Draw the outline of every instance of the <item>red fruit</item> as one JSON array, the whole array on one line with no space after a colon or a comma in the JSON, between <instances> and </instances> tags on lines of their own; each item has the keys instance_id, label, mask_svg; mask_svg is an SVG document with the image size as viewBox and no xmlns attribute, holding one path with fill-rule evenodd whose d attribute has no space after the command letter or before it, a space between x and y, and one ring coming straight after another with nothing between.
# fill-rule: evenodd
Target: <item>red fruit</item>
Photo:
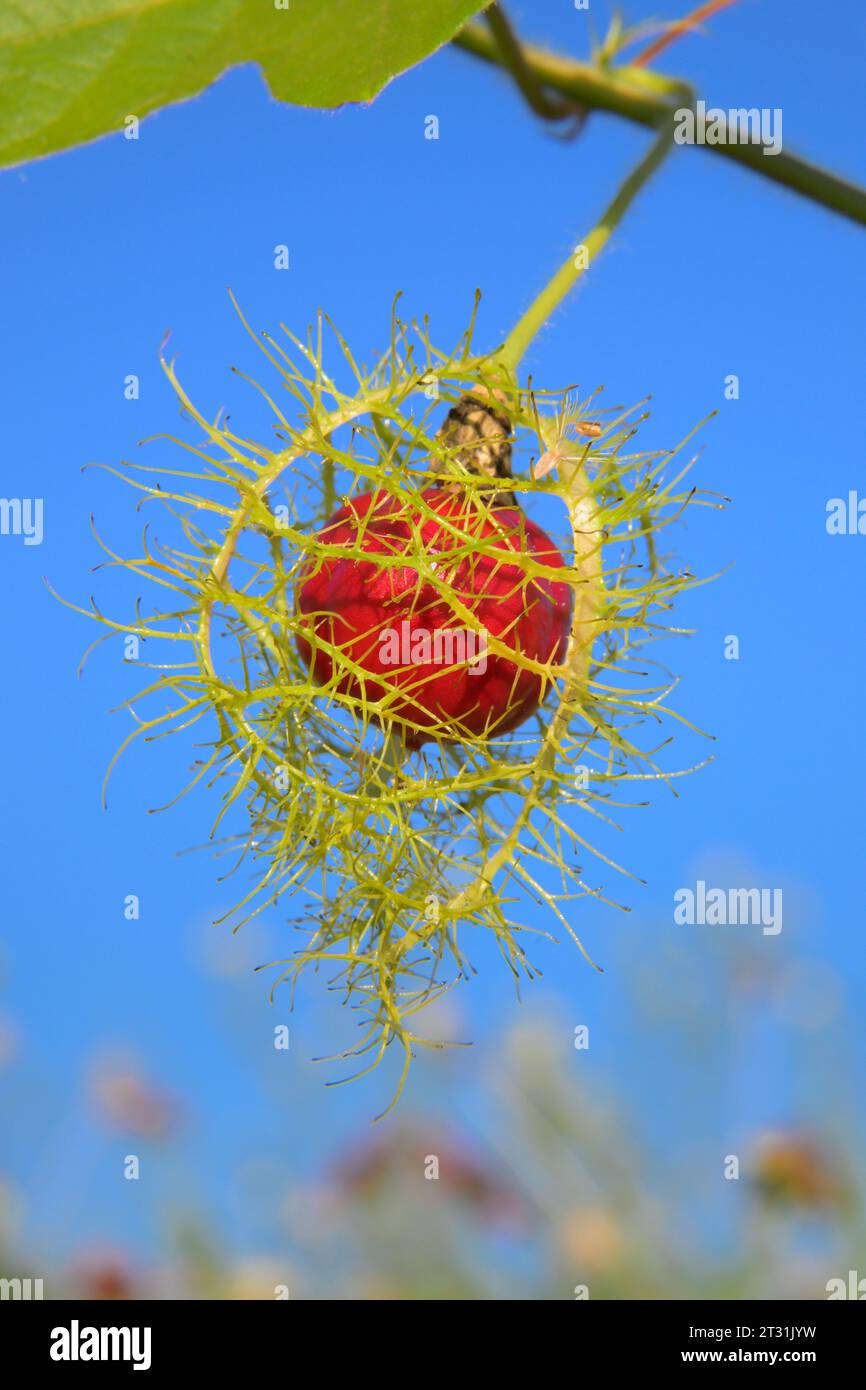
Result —
<instances>
[{"instance_id":1,"label":"red fruit","mask_svg":"<svg viewBox=\"0 0 866 1390\"><path fill-rule=\"evenodd\" d=\"M363 493L335 512L317 538L320 544L358 548L371 559L313 555L298 581L298 608L311 635L334 646L364 674L343 673L336 689L360 698L362 691L379 716L420 726L406 729L406 746L414 749L433 736L452 741L507 732L528 718L544 695L544 677L484 647L484 638L466 637L473 629L448 601L452 592L486 634L538 663L563 660L570 622L571 594L569 584L542 577L527 578L520 561L509 562L509 555L530 556L551 568L563 568L564 560L551 539L514 504L483 510L473 507L464 494L431 487L420 496L435 516L425 516L413 502L385 494ZM321 684L334 680L335 664L331 654L298 636L298 650ZM426 557L448 590L442 594L418 569L416 530ZM466 553L468 536L495 549L497 554ZM380 558L403 555L407 564L384 567ZM477 655L475 672L465 663Z\"/></svg>"}]
</instances>

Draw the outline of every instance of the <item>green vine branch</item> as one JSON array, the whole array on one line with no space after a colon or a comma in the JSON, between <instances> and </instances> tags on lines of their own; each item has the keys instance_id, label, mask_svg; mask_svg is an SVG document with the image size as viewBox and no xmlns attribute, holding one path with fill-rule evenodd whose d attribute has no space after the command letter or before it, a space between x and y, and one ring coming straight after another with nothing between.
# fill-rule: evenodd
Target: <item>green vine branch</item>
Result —
<instances>
[{"instance_id":1,"label":"green vine branch","mask_svg":"<svg viewBox=\"0 0 866 1390\"><path fill-rule=\"evenodd\" d=\"M647 127L658 128L671 113L671 100L679 100L689 89L687 84L635 65L610 66L569 59L532 45L522 44L521 67L538 90L548 90L589 110L601 110ZM710 152L739 164L859 224L866 225L866 189L784 150L767 159L760 144L721 143L704 147ZM488 27L472 21L452 41L463 50L485 62L514 71L513 65L504 61L501 47Z\"/></svg>"}]
</instances>

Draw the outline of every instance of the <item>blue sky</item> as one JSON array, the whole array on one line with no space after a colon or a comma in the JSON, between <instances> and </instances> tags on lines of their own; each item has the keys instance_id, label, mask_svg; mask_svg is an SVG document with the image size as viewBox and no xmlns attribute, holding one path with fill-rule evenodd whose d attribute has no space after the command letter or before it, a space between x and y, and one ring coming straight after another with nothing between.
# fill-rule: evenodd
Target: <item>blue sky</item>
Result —
<instances>
[{"instance_id":1,"label":"blue sky","mask_svg":"<svg viewBox=\"0 0 866 1390\"><path fill-rule=\"evenodd\" d=\"M324 113L276 105L252 68L233 70L198 99L148 118L136 143L117 136L0 176L4 496L44 497L44 543L0 539L5 660L1 1008L19 1037L20 1064L0 1082L12 1116L0 1167L24 1193L36 1237L63 1251L91 1230L111 1230L145 1249L149 1216L109 1183L115 1157L81 1111L82 1080L97 1053L120 1046L190 1104L197 1170L232 1242L250 1235L236 1174L263 1145L303 1174L366 1130L383 1086L325 1091L308 1059L332 1047L333 1012L310 981L292 1021L291 1077L272 1078L271 1029L286 1011L267 1006L267 982L249 972L281 938L278 917L244 941L207 926L232 900L208 854L177 855L206 839L213 807L204 791L160 817L146 814L179 788L194 751L182 738L135 750L118 769L103 813L99 785L129 717L111 713L139 684L118 640L97 650L79 681L76 664L97 631L50 596L42 577L76 603L93 594L126 617L130 589L103 570L88 516L120 552L135 548L141 525L124 484L86 463L118 464L147 436L179 427L175 403L156 358L169 328L183 384L208 413L224 405L245 434L267 428L261 405L229 368L267 375L227 300L230 285L253 325L302 331L321 305L366 361L384 347L393 293L447 346L462 333L476 285L483 290L478 343L492 348L598 213L648 140L645 131L596 115L577 142L560 142L540 127L496 73L449 49L392 83L372 106ZM827 536L826 501L865 486L862 450L864 230L700 150L680 149L653 182L572 300L558 312L523 364L538 384L604 386L610 403L654 398L646 444L668 448L712 409L695 475L700 486L733 499L725 511L698 511L677 534L677 553L699 573L724 575L687 596L679 617L696 634L664 652L682 678L676 707L715 737L713 765L629 816L616 851L648 885L622 887L631 916L580 904L575 924L606 974L596 977L568 944L541 947L542 993L599 1039L587 1064L666 1126L661 1143L686 1143L688 1122L676 1105L676 1062L649 1042L620 979L636 959L655 961L670 928L673 890L715 870L737 882L785 886L792 907L785 930L803 959L840 982L847 1010L839 1044L853 1065L863 1065L863 836L864 536ZM785 146L866 184L859 116L866 14L858 3L744 2L665 56L715 105L782 108ZM809 1059L757 1038L727 1108L728 1127L786 1120L791 1071ZM482 976L461 992L461 1023L470 1037L491 1041L519 1010L493 951L478 945ZM582 56L587 50L587 14L548 0L512 7L524 34ZM684 989L706 990L714 949L702 928L688 938L679 976ZM466 1119L479 1078L468 1062L464 1083L453 1081L429 1103ZM685 733L671 751L671 767L694 761L705 744ZM123 898L140 895L141 921L124 920ZM290 246L290 270L274 270L275 245ZM740 637L740 660L724 660L726 635ZM124 399L127 374L140 376L140 399ZM723 398L728 374L740 377L740 399ZM439 116L439 140L423 138L427 115ZM655 7L631 2L629 18L648 17ZM172 460L168 446L154 445L152 462Z\"/></svg>"}]
</instances>

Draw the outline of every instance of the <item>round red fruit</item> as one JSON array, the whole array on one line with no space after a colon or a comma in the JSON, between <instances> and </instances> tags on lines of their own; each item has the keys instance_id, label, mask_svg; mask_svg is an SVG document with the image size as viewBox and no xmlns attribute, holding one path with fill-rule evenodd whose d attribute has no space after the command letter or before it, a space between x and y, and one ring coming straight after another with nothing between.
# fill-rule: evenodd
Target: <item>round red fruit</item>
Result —
<instances>
[{"instance_id":1,"label":"round red fruit","mask_svg":"<svg viewBox=\"0 0 866 1390\"><path fill-rule=\"evenodd\" d=\"M547 689L544 676L490 647L491 638L534 663L560 663L566 651L572 596L568 583L543 576L526 576L525 556L554 570L564 568L563 557L548 535L517 506L477 508L464 496L433 487L420 494L421 505L383 493L363 493L337 510L317 537L317 544L300 577L296 600L303 621L297 647L318 682L363 701L377 718L403 724L407 748L416 748L430 738L458 741L504 733L516 727L537 708ZM328 554L330 546L354 551L353 555Z\"/></svg>"}]
</instances>

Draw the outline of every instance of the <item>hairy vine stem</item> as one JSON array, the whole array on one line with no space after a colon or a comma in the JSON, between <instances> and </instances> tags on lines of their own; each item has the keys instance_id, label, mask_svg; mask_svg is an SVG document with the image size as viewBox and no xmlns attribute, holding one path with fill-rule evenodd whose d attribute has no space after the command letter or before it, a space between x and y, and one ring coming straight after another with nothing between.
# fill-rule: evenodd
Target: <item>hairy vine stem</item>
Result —
<instances>
[{"instance_id":1,"label":"hairy vine stem","mask_svg":"<svg viewBox=\"0 0 866 1390\"><path fill-rule=\"evenodd\" d=\"M677 97L686 87L682 82L651 72L638 65L615 66L587 63L556 55L526 43L522 47L522 65L536 89L547 89L588 109L598 109L656 129L671 112L671 97ZM866 189L784 150L767 159L760 144L731 143L704 146L711 153L729 159L861 225L866 225ZM464 27L452 42L478 59L497 66L506 67L499 44L486 26L473 22Z\"/></svg>"}]
</instances>

